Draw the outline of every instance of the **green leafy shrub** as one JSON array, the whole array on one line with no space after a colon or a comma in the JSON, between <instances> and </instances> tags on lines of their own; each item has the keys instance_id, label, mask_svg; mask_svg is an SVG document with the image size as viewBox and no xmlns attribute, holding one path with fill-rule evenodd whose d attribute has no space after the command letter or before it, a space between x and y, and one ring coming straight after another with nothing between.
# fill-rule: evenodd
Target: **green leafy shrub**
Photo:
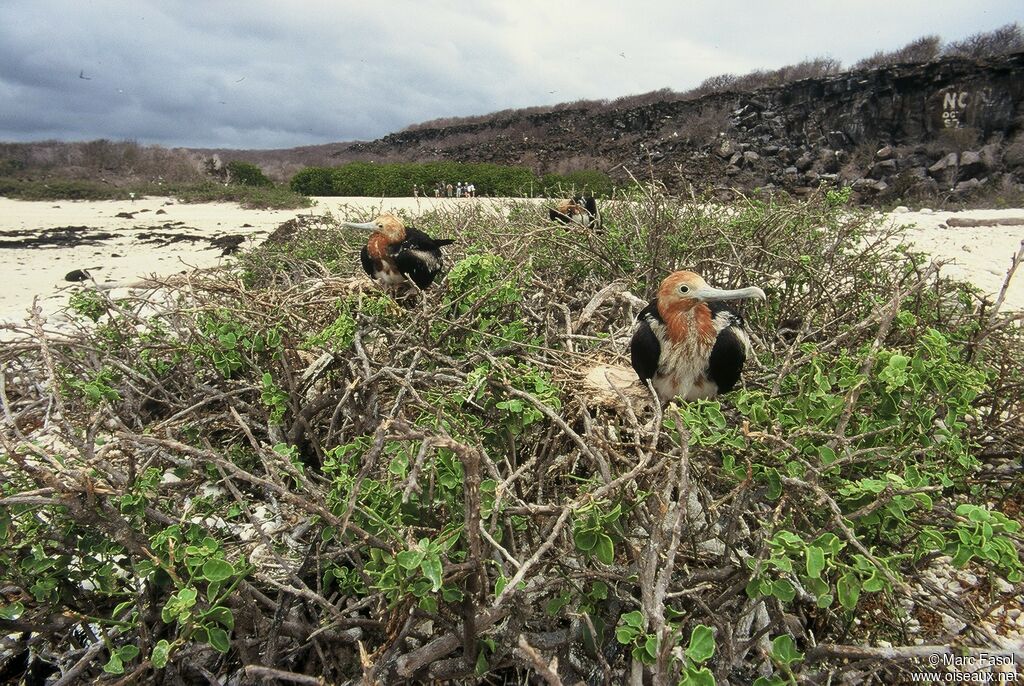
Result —
<instances>
[{"instance_id":1,"label":"green leafy shrub","mask_svg":"<svg viewBox=\"0 0 1024 686\"><path fill-rule=\"evenodd\" d=\"M355 256L363 241L326 216L295 223L292 234L240 257L236 265L169 286L146 314L87 296L76 300L76 331L0 348L1 397L9 428L0 440L0 619L30 624L47 652L69 656L98 645L81 678L114 674L186 683L200 672L225 680L247 668L252 654L277 655L277 668L330 681L521 680L558 653L564 682L639 679L671 683L793 683L860 678L827 651L949 643L948 621L1000 631L988 609L1015 602L1004 586L1021 580L1020 485L1007 470L1024 440L1021 327L981 312L971 289L941 278L873 219L827 193L799 202L756 196L727 206L678 200L645 185L622 192L604 208L605 232L581 235L552 226L534 202L475 203L421 215L415 224L432 235L458 237L445 254L451 271L426 293L388 294L367 281ZM761 285L769 298L743 308L754 346L739 389L713 400L653 407L598 399L580 379L598 362L624 365L635 313L670 270L693 267L715 286ZM940 573L973 585L967 594L934 589L929 575ZM966 627L956 643L989 650L986 636ZM896 680L899 666L880 665L878 680ZM39 617L64 623L48 634Z\"/></svg>"}]
</instances>

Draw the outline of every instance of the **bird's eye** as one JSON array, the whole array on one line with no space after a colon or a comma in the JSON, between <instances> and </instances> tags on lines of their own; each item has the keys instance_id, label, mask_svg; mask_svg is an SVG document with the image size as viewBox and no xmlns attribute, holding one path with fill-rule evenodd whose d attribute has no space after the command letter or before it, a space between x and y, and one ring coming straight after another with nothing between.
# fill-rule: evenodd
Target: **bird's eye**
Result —
<instances>
[{"instance_id":1,"label":"bird's eye","mask_svg":"<svg viewBox=\"0 0 1024 686\"><path fill-rule=\"evenodd\" d=\"M689 292L689 287L685 285L681 285L678 290L680 294L685 294Z\"/></svg>"}]
</instances>

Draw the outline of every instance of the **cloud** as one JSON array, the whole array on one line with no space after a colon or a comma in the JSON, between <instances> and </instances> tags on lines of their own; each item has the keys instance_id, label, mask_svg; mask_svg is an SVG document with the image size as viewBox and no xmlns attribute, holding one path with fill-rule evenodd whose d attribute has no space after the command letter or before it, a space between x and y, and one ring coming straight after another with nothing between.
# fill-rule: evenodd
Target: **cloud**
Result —
<instances>
[{"instance_id":1,"label":"cloud","mask_svg":"<svg viewBox=\"0 0 1024 686\"><path fill-rule=\"evenodd\" d=\"M318 1L306 3L148 0L127 3L110 0L10 0L0 5L0 92L5 110L0 121L0 140L126 138L171 146L263 148L374 138L424 120L581 99L612 98L666 87L684 91L712 75L773 68L811 57L830 55L850 63L881 49L891 49L931 32L950 40L1011 22L1020 14L1013 2L970 4L863 1L853 4L791 2L751 3L738 0L682 3L672 0L565 2L478 0L474 3Z\"/></svg>"}]
</instances>

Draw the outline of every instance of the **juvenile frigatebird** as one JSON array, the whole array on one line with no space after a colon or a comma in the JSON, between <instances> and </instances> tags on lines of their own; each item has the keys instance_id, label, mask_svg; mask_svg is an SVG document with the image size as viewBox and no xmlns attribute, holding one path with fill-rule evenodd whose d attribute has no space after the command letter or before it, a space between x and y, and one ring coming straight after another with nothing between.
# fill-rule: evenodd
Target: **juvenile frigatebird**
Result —
<instances>
[{"instance_id":1,"label":"juvenile frigatebird","mask_svg":"<svg viewBox=\"0 0 1024 686\"><path fill-rule=\"evenodd\" d=\"M723 290L711 287L696 273L689 271L676 271L661 282L657 297L636 317L639 323L630 343L631 363L642 383L650 379L663 405L675 397L691 400L713 397L731 390L739 380L741 369L751 348L741 315L728 309L722 301L753 298L764 299L766 294L759 288L751 287L734 290Z\"/></svg>"},{"instance_id":2,"label":"juvenile frigatebird","mask_svg":"<svg viewBox=\"0 0 1024 686\"><path fill-rule=\"evenodd\" d=\"M596 202L593 196L585 197L577 196L570 200L563 200L557 207L548 209L551 221L556 221L566 224L575 224L589 228L600 228L600 222Z\"/></svg>"},{"instance_id":3,"label":"juvenile frigatebird","mask_svg":"<svg viewBox=\"0 0 1024 686\"><path fill-rule=\"evenodd\" d=\"M360 255L363 268L372 279L385 286L395 286L406 284L408 278L421 289L428 288L443 269L441 247L454 243L454 239L434 239L425 233L413 227L406 227L403 222L392 214L383 214L367 223L343 223L344 227L372 231L367 244L361 250Z\"/></svg>"}]
</instances>

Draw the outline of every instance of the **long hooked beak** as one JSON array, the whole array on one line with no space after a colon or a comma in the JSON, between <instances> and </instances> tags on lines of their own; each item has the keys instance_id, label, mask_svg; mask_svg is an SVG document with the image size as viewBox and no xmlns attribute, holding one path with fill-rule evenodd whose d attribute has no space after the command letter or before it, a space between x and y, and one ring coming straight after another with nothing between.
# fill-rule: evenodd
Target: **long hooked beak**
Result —
<instances>
[{"instance_id":1,"label":"long hooked beak","mask_svg":"<svg viewBox=\"0 0 1024 686\"><path fill-rule=\"evenodd\" d=\"M378 229L377 225L375 221L371 221L369 222L361 223L343 222L342 225L343 227L348 228L366 230L373 231Z\"/></svg>"},{"instance_id":2,"label":"long hooked beak","mask_svg":"<svg viewBox=\"0 0 1024 686\"><path fill-rule=\"evenodd\" d=\"M736 300L745 299L756 299L765 300L766 296L763 290L758 287L748 287L740 289L730 290L717 289L710 286L706 286L694 292L694 296L704 301Z\"/></svg>"}]
</instances>

